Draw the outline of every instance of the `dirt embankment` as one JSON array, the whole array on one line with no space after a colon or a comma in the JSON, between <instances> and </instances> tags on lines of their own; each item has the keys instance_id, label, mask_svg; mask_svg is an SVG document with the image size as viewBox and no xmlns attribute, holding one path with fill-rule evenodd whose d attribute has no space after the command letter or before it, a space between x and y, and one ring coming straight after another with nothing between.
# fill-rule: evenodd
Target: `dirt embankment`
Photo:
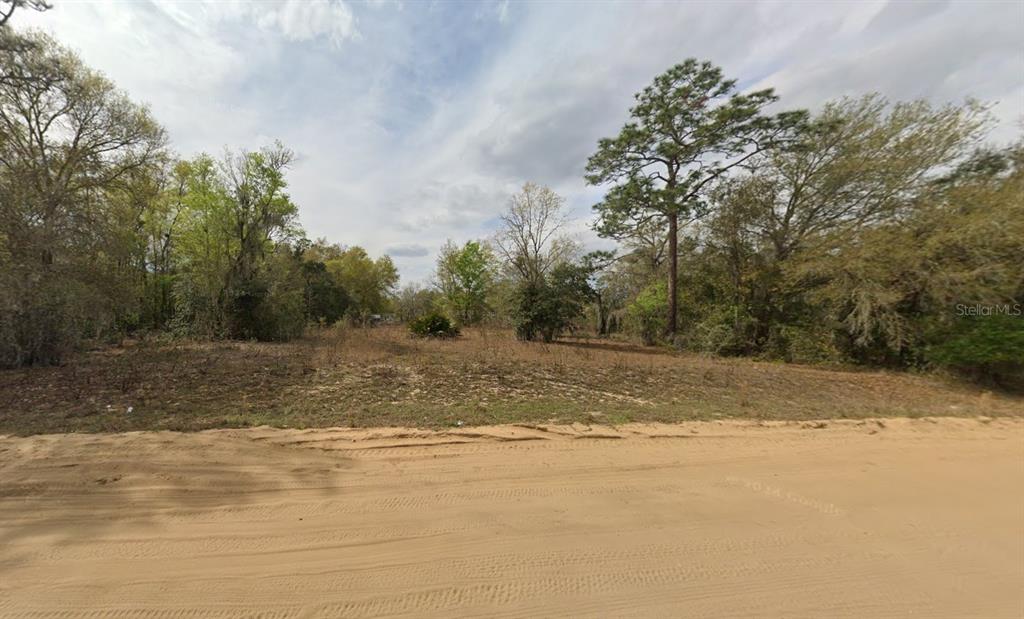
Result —
<instances>
[{"instance_id":1,"label":"dirt embankment","mask_svg":"<svg viewBox=\"0 0 1024 619\"><path fill-rule=\"evenodd\" d=\"M506 426L437 432L410 430L229 430L184 434L170 432L0 438L0 617L144 617L551 616L878 616L1021 617L1024 607L1024 422L1007 419L884 420L763 424L732 422L622 426Z\"/></svg>"}]
</instances>

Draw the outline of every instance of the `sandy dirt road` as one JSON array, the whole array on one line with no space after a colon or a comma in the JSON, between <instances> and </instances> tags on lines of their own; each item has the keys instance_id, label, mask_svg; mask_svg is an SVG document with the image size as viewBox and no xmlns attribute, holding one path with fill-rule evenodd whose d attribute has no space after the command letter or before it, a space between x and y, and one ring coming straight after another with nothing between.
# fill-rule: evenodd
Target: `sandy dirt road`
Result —
<instances>
[{"instance_id":1,"label":"sandy dirt road","mask_svg":"<svg viewBox=\"0 0 1024 619\"><path fill-rule=\"evenodd\" d=\"M1024 422L1007 420L922 419L770 425L730 422L666 426L477 428L438 433L410 430L255 430L0 438L0 617L347 617L351 616L854 617L1022 617L1024 610Z\"/></svg>"}]
</instances>

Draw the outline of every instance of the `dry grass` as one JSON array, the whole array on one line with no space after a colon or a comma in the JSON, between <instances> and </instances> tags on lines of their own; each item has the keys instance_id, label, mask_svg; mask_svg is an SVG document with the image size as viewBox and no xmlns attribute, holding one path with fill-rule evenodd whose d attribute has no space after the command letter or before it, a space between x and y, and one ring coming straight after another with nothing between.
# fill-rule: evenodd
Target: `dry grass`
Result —
<instances>
[{"instance_id":1,"label":"dry grass","mask_svg":"<svg viewBox=\"0 0 1024 619\"><path fill-rule=\"evenodd\" d=\"M586 338L547 345L516 342L508 332L471 330L454 342L411 339L403 328L390 327L374 329L331 329L288 344L235 343L143 343L79 354L64 366L0 372L0 432L23 434L48 432L165 429L189 430L269 424L288 427L397 425L433 427L551 420L614 423L630 421L670 421L731 417L762 419L801 419L963 415L1024 416L1024 399L930 377L899 373L837 370L735 359L709 358Z\"/></svg>"}]
</instances>

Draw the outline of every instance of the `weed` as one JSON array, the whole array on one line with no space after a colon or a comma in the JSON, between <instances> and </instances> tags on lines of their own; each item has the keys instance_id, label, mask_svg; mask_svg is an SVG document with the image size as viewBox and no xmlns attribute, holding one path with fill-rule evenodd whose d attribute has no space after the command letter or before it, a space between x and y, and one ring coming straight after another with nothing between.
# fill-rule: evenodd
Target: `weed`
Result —
<instances>
[{"instance_id":1,"label":"weed","mask_svg":"<svg viewBox=\"0 0 1024 619\"><path fill-rule=\"evenodd\" d=\"M158 341L79 353L62 366L0 371L0 432L23 434L50 432L158 429L192 430L267 424L288 427L397 425L443 427L460 420L466 425L550 421L673 421L730 417L802 420L845 417L971 415L1024 416L1024 398L1000 393L985 393L971 386L929 376L878 371L847 370L709 357L636 346L625 342L580 338L546 344L517 341L510 331L468 329L456 340L415 339L402 327L351 328L336 327L313 330L302 339L286 343Z\"/></svg>"}]
</instances>

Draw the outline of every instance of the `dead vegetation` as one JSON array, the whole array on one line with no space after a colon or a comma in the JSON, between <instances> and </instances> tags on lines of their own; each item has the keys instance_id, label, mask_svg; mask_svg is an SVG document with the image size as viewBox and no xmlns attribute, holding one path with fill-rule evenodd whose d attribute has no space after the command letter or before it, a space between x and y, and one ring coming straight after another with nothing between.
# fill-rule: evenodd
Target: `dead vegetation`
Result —
<instances>
[{"instance_id":1,"label":"dead vegetation","mask_svg":"<svg viewBox=\"0 0 1024 619\"><path fill-rule=\"evenodd\" d=\"M611 423L721 418L784 419L858 418L888 416L1024 416L1024 399L927 376L876 371L839 370L682 354L606 340L582 339L546 344L517 342L505 331L470 330L455 342L412 338L400 327L369 329L329 329L286 344L247 343L141 342L79 354L63 366L0 372L0 432L15 434L79 431L179 430L266 425L290 427L387 425L433 427L555 420Z\"/></svg>"}]
</instances>

